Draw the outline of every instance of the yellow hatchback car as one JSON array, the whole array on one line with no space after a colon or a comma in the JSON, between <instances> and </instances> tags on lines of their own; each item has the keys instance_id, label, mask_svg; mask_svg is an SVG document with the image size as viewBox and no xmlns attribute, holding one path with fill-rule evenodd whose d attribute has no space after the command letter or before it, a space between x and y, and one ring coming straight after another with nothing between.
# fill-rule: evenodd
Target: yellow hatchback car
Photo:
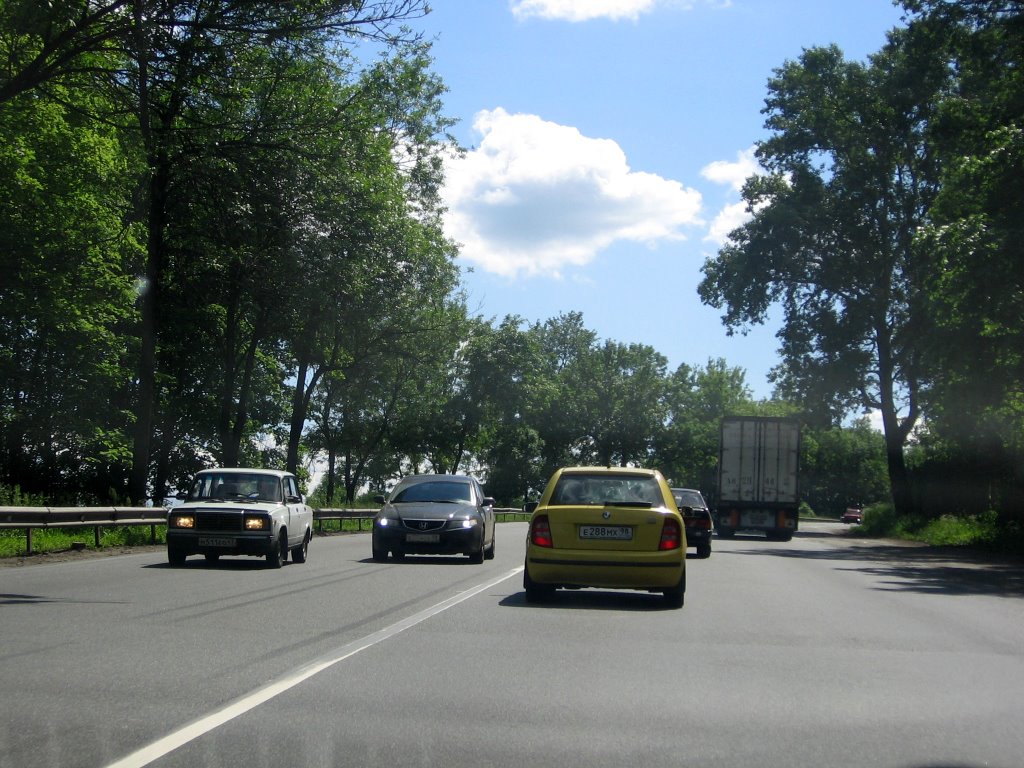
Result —
<instances>
[{"instance_id":1,"label":"yellow hatchback car","mask_svg":"<svg viewBox=\"0 0 1024 768\"><path fill-rule=\"evenodd\" d=\"M661 592L671 608L683 607L686 584L686 542L684 525L667 482L658 470L609 467L573 467L556 470L538 502L529 502L523 509L531 514L526 551L524 586L527 602L540 602L551 596L557 588L591 587Z\"/></svg>"}]
</instances>

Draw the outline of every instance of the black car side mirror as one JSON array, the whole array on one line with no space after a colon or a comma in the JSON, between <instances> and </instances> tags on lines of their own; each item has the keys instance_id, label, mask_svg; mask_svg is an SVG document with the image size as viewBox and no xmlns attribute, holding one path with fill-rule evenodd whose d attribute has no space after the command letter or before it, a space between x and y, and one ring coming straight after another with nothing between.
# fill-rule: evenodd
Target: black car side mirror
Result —
<instances>
[{"instance_id":1,"label":"black car side mirror","mask_svg":"<svg viewBox=\"0 0 1024 768\"><path fill-rule=\"evenodd\" d=\"M524 512L528 513L532 513L536 509L538 505L538 501L529 501L524 504L523 508Z\"/></svg>"},{"instance_id":2,"label":"black car side mirror","mask_svg":"<svg viewBox=\"0 0 1024 768\"><path fill-rule=\"evenodd\" d=\"M385 498L382 494L378 494L373 497L374 503L383 505L385 503Z\"/></svg>"},{"instance_id":3,"label":"black car side mirror","mask_svg":"<svg viewBox=\"0 0 1024 768\"><path fill-rule=\"evenodd\" d=\"M494 507L496 503L495 499L492 497L486 496L488 497L483 497L482 501L482 505L486 507Z\"/></svg>"}]
</instances>

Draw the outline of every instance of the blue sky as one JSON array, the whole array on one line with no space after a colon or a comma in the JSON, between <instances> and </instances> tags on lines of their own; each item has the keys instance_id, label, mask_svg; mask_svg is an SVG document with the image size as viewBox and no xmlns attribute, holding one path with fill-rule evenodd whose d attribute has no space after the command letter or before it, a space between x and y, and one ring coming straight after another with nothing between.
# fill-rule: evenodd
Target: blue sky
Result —
<instances>
[{"instance_id":1,"label":"blue sky","mask_svg":"<svg viewBox=\"0 0 1024 768\"><path fill-rule=\"evenodd\" d=\"M468 154L448 166L446 232L459 243L471 312L499 320L514 313L533 323L576 310L602 340L648 344L667 357L670 371L684 363L699 367L718 357L744 370L754 396L769 397L768 370L778 362L774 324L729 337L721 323L719 310L702 305L696 291L705 259L715 254L725 233L743 219L738 186L755 168L751 155L754 143L766 136L761 113L771 72L809 47L836 43L850 59L861 60L884 45L886 31L900 24L901 11L888 0L432 0L433 12L414 25L433 41L434 69L447 83L446 113L460 121L453 131Z\"/></svg>"}]
</instances>

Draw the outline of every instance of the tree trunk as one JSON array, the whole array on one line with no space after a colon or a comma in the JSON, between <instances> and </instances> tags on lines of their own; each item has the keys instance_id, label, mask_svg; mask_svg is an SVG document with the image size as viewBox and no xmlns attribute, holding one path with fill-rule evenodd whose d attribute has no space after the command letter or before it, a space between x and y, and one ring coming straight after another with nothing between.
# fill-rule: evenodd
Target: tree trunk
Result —
<instances>
[{"instance_id":1,"label":"tree trunk","mask_svg":"<svg viewBox=\"0 0 1024 768\"><path fill-rule=\"evenodd\" d=\"M888 328L876 329L878 344L880 409L882 417L888 472L895 513L899 516L912 516L916 510L905 461L904 450L907 439L917 421L916 390L917 383L909 377L904 384L908 388L909 404L909 414L901 420L898 415L895 394L895 368L892 359Z\"/></svg>"},{"instance_id":2,"label":"tree trunk","mask_svg":"<svg viewBox=\"0 0 1024 768\"><path fill-rule=\"evenodd\" d=\"M150 160L151 173L148 196L148 229L145 280L140 298L140 353L137 376L138 384L134 411L135 421L133 440L132 469L129 478L128 495L133 505L140 506L146 502L155 404L157 395L156 378L156 357L158 333L158 310L161 291L160 284L162 275L165 244L164 237L169 170L166 156L162 154Z\"/></svg>"}]
</instances>

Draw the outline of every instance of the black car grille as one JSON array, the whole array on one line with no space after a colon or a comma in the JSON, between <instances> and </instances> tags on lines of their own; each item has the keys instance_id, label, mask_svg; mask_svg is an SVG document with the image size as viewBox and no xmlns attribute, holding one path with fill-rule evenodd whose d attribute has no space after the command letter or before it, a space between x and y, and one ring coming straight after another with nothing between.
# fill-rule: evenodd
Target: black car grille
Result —
<instances>
[{"instance_id":1,"label":"black car grille","mask_svg":"<svg viewBox=\"0 0 1024 768\"><path fill-rule=\"evenodd\" d=\"M240 532L242 529L242 515L237 513L227 513L204 512L196 514L196 526L197 530L209 531L223 531Z\"/></svg>"},{"instance_id":2,"label":"black car grille","mask_svg":"<svg viewBox=\"0 0 1024 768\"><path fill-rule=\"evenodd\" d=\"M416 531L435 531L442 530L446 524L447 520L432 520L410 519L402 519L406 528Z\"/></svg>"}]
</instances>

